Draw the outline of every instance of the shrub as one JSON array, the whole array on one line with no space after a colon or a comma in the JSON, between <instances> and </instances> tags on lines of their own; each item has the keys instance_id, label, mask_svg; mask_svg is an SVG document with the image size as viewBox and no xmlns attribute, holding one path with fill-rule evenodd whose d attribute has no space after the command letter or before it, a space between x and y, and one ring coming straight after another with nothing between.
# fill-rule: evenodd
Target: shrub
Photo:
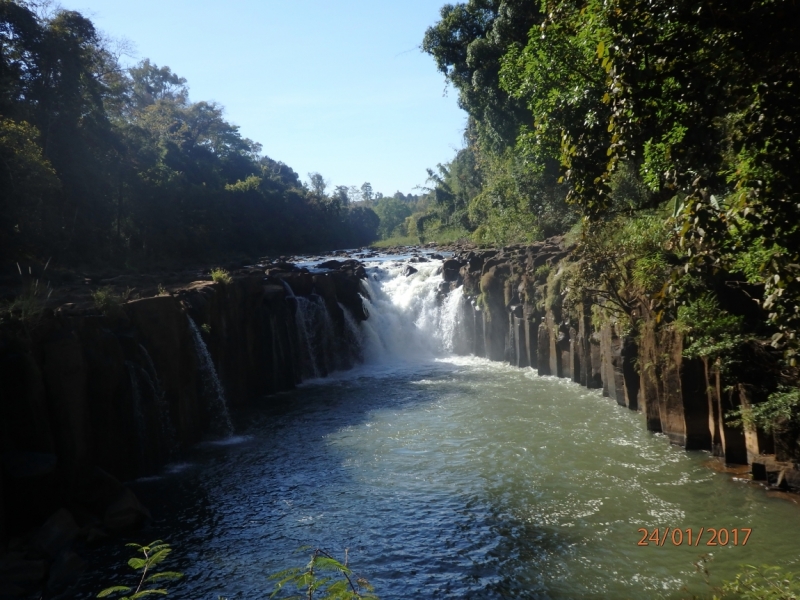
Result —
<instances>
[{"instance_id":1,"label":"shrub","mask_svg":"<svg viewBox=\"0 0 800 600\"><path fill-rule=\"evenodd\" d=\"M726 414L730 419L729 424L733 426L745 425L762 429L767 433L771 433L780 426L796 426L800 424L800 388L781 385L779 390L769 395L766 401L747 408L740 407Z\"/></svg>"},{"instance_id":2,"label":"shrub","mask_svg":"<svg viewBox=\"0 0 800 600\"><path fill-rule=\"evenodd\" d=\"M688 358L705 357L727 357L747 339L741 334L743 321L743 317L732 315L721 309L715 296L709 292L687 304L679 307L676 325L681 331L685 332L690 343L684 350L683 355Z\"/></svg>"},{"instance_id":3,"label":"shrub","mask_svg":"<svg viewBox=\"0 0 800 600\"><path fill-rule=\"evenodd\" d=\"M107 317L118 317L123 315L122 304L125 298L122 296L114 294L110 286L99 288L91 293L96 308Z\"/></svg>"},{"instance_id":4,"label":"shrub","mask_svg":"<svg viewBox=\"0 0 800 600\"><path fill-rule=\"evenodd\" d=\"M727 582L723 585L723 597L734 597L749 600L796 600L800 595L800 582L796 578L796 574L785 571L779 567L766 565L759 567L748 565L744 565L742 570L733 581ZM728 596L729 593L736 596Z\"/></svg>"},{"instance_id":5,"label":"shrub","mask_svg":"<svg viewBox=\"0 0 800 600\"><path fill-rule=\"evenodd\" d=\"M230 284L233 280L231 276L228 271L222 268L215 268L211 270L211 275L212 281L225 285Z\"/></svg>"}]
</instances>

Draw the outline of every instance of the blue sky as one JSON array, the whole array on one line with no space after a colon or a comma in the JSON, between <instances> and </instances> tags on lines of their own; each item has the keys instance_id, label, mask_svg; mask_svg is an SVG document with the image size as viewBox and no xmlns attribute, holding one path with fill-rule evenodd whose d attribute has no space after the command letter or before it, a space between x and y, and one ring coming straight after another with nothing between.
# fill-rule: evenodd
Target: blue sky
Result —
<instances>
[{"instance_id":1,"label":"blue sky","mask_svg":"<svg viewBox=\"0 0 800 600\"><path fill-rule=\"evenodd\" d=\"M426 168L450 160L461 145L466 114L457 107L457 92L447 87L432 58L418 50L426 28L435 23L444 0L281 0L60 0L64 8L81 11L106 35L134 42L136 59L149 58L159 66L166 65L189 82L191 100L213 100L225 106L227 119L240 127L241 134L262 144L264 153L291 166L306 181L308 172L319 171L331 185L358 185L368 180L375 190L391 196L394 192L413 193L415 186L426 184Z\"/></svg>"}]
</instances>

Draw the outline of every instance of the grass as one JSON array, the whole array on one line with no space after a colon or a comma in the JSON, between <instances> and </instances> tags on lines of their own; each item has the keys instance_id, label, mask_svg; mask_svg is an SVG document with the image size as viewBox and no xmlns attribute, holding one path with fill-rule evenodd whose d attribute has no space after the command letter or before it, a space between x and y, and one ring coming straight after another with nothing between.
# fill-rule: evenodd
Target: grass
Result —
<instances>
[{"instance_id":1,"label":"grass","mask_svg":"<svg viewBox=\"0 0 800 600\"><path fill-rule=\"evenodd\" d=\"M23 287L22 293L9 302L4 305L0 313L4 317L12 319L18 319L27 327L33 327L39 322L44 313L46 298L42 297L45 290L39 286L39 282L37 279L35 282L29 283Z\"/></svg>"}]
</instances>

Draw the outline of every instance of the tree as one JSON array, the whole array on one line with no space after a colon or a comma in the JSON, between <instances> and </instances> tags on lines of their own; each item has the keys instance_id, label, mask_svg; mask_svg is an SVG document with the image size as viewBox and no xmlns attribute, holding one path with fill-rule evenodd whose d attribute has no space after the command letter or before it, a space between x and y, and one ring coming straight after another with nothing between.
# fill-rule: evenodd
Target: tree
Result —
<instances>
[{"instance_id":1,"label":"tree","mask_svg":"<svg viewBox=\"0 0 800 600\"><path fill-rule=\"evenodd\" d=\"M336 186L332 198L342 207L348 207L349 203L350 203L349 190L348 186L339 185L341 186Z\"/></svg>"},{"instance_id":2,"label":"tree","mask_svg":"<svg viewBox=\"0 0 800 600\"><path fill-rule=\"evenodd\" d=\"M378 228L378 234L384 239L391 237L393 233L411 214L411 210L405 202L394 198L384 197L377 201L374 210L380 220L380 224Z\"/></svg>"},{"instance_id":3,"label":"tree","mask_svg":"<svg viewBox=\"0 0 800 600\"><path fill-rule=\"evenodd\" d=\"M319 172L315 172L313 173L308 173L311 189L312 193L320 200L324 197L325 193L328 183Z\"/></svg>"},{"instance_id":4,"label":"tree","mask_svg":"<svg viewBox=\"0 0 800 600\"><path fill-rule=\"evenodd\" d=\"M360 188L361 196L362 200L367 202L373 200L373 188L369 182L364 182Z\"/></svg>"}]
</instances>

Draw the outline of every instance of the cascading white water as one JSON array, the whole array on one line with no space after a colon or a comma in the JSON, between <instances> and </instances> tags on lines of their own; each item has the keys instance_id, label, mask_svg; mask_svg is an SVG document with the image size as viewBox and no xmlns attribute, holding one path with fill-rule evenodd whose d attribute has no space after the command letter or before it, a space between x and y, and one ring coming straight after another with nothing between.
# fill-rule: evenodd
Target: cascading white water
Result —
<instances>
[{"instance_id":1,"label":"cascading white water","mask_svg":"<svg viewBox=\"0 0 800 600\"><path fill-rule=\"evenodd\" d=\"M223 387L218 377L212 358L196 324L191 316L187 315L201 369L201 373L209 398L212 411L217 420L221 425L222 433L229 436L234 432Z\"/></svg>"},{"instance_id":2,"label":"cascading white water","mask_svg":"<svg viewBox=\"0 0 800 600\"><path fill-rule=\"evenodd\" d=\"M147 431L143 409L141 394L137 373L137 368L135 364L129 361L125 361L125 365L128 372L130 381L132 406L139 454L140 467L144 467L144 457L145 449L148 443Z\"/></svg>"},{"instance_id":3,"label":"cascading white water","mask_svg":"<svg viewBox=\"0 0 800 600\"><path fill-rule=\"evenodd\" d=\"M292 295L290 297L296 302L295 319L299 341L300 351L302 355L301 359L304 367L304 377L319 377L321 373L317 361L316 355L312 341L312 337L314 329L314 316L315 308L311 301L303 297L299 297Z\"/></svg>"},{"instance_id":4,"label":"cascading white water","mask_svg":"<svg viewBox=\"0 0 800 600\"><path fill-rule=\"evenodd\" d=\"M139 347L140 352L145 361L146 368L141 369L141 373L151 390L152 395L155 401L158 412L162 437L167 447L168 453L174 453L178 450L177 435L170 414L166 397L152 359L150 355L144 346L140 344Z\"/></svg>"},{"instance_id":5,"label":"cascading white water","mask_svg":"<svg viewBox=\"0 0 800 600\"><path fill-rule=\"evenodd\" d=\"M453 353L462 296L462 291L459 287L442 298L440 290L443 279L438 272L443 262L437 260L413 265L418 271L406 277L403 272L405 267L403 263L367 264L368 278L362 282L364 289L363 300L369 314L368 320L361 323L365 348L365 355L368 361L405 360L414 361Z\"/></svg>"}]
</instances>

